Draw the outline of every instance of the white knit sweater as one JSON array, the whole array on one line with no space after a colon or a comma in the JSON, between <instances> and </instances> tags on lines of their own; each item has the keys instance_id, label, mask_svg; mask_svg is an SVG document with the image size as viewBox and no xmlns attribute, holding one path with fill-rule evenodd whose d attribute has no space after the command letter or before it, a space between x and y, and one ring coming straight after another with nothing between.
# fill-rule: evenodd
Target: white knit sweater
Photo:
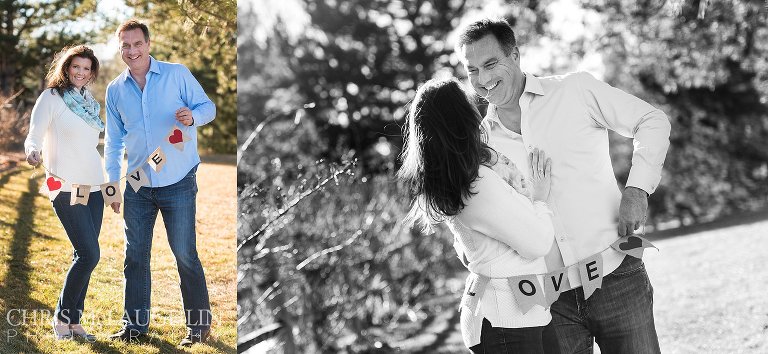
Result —
<instances>
[{"instance_id":1,"label":"white knit sweater","mask_svg":"<svg viewBox=\"0 0 768 354\"><path fill-rule=\"evenodd\" d=\"M46 89L38 98L32 111L29 132L25 142L25 153L29 154L33 150L42 151L43 162L51 173L64 180L61 192L71 192L72 183L91 185L91 192L100 191L99 185L105 182L103 164L97 148L99 141L99 131L93 128L68 108L61 97L54 90Z\"/></svg>"},{"instance_id":2,"label":"white knit sweater","mask_svg":"<svg viewBox=\"0 0 768 354\"><path fill-rule=\"evenodd\" d=\"M508 185L496 172L485 166L481 166L478 179L473 186L474 195L470 198L461 213L446 222L454 237L454 246L463 262L472 273L492 278L481 297L477 314L462 306L461 311L462 334L466 346L470 347L479 344L483 318L487 318L494 327L516 328L542 326L547 325L552 318L548 310L536 305L525 313L520 310L506 278L526 274L543 274L547 271L543 256L547 254L554 241L554 231L551 220L551 212L544 203L531 201ZM539 276L540 286L544 283ZM465 288L464 297L468 296Z\"/></svg>"}]
</instances>

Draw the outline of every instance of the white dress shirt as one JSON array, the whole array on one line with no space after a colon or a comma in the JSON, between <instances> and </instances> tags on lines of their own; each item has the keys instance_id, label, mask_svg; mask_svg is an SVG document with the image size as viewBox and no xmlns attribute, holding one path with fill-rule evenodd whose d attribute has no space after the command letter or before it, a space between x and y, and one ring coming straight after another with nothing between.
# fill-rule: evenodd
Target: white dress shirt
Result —
<instances>
[{"instance_id":1,"label":"white dress shirt","mask_svg":"<svg viewBox=\"0 0 768 354\"><path fill-rule=\"evenodd\" d=\"M608 129L634 139L634 152L627 186L637 187L651 195L659 183L662 167L669 144L670 124L664 113L636 97L596 79L587 73L572 73L567 75L538 78L526 73L526 84L519 103L521 110L521 135L507 129L499 121L495 106L490 105L483 124L489 128L489 145L512 160L521 171L528 172L527 154L535 148L543 150L552 160L552 189L547 203L554 213L555 236L566 267L603 250L604 274L608 274L617 268L623 259L623 255L611 249L605 250L618 238L617 229L618 211L621 199L621 192L614 175L609 152ZM577 267L570 267L569 278L571 286L576 287L581 285Z\"/></svg>"}]
</instances>

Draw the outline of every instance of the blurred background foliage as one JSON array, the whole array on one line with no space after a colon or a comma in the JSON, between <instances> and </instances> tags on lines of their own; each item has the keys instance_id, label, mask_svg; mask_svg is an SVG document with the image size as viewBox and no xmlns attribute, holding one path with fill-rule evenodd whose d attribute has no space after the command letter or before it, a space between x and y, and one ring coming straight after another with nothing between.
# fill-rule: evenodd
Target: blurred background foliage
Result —
<instances>
[{"instance_id":1,"label":"blurred background foliage","mask_svg":"<svg viewBox=\"0 0 768 354\"><path fill-rule=\"evenodd\" d=\"M109 50L97 51L101 66L100 78L92 84L91 90L102 105L107 84L126 68L120 58L113 32L121 22L131 16L146 22L150 28L153 55L156 59L183 63L188 67L217 106L217 116L215 122L199 129L201 150L218 153L233 153L236 148L236 84L237 80L236 61L237 6L235 0L217 1L208 0L168 1L133 0L110 2L111 7L117 4L128 13L114 13L114 7L105 12L102 3L92 0L14 1L3 1L0 13L0 61L0 116L0 151L22 151L31 108L45 85L44 78L56 53L67 45L86 44L96 49L100 46L115 46Z\"/></svg>"},{"instance_id":2,"label":"blurred background foliage","mask_svg":"<svg viewBox=\"0 0 768 354\"><path fill-rule=\"evenodd\" d=\"M535 75L559 74L575 70L588 70L605 81L650 102L667 113L674 128L661 184L649 200L649 229L662 229L708 221L724 215L764 208L768 199L768 36L765 1L564 0L515 2L458 0L443 1L299 0L241 2L238 19L238 143L244 148L238 168L239 215L239 329L243 346L265 345L267 337L287 352L373 352L404 344L403 339L420 331L404 324L424 327L438 312L454 310L462 284L453 284L461 267L451 247L451 235L444 230L424 236L400 224L409 204L405 189L395 180L405 107L421 82L438 75L466 76L453 51L454 29L480 16L503 16L514 26L521 48L523 69ZM618 184L623 185L629 173L632 141L612 134L611 151ZM451 296L447 304L433 301L444 296ZM486 104L477 98L482 111Z\"/></svg>"}]
</instances>

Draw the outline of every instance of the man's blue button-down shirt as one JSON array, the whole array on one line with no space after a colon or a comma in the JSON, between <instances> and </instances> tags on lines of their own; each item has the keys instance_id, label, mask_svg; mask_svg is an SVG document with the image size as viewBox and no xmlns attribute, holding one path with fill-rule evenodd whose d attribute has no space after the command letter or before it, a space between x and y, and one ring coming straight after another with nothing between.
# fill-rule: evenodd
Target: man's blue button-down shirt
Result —
<instances>
[{"instance_id":1,"label":"man's blue button-down shirt","mask_svg":"<svg viewBox=\"0 0 768 354\"><path fill-rule=\"evenodd\" d=\"M159 61L151 57L144 90L142 91L127 69L108 85L105 99L107 117L105 139L105 168L110 181L115 181L121 178L121 168L123 152L127 148L129 173L141 166L150 178L150 187L161 187L173 184L181 180L200 160L197 150L197 140L196 127L209 123L214 119L216 110L214 103L209 99L198 82L184 65ZM160 172L155 172L146 162L149 156L159 146L166 155L166 163ZM192 139L184 143L183 151L174 148L167 138L175 125ZM192 111L194 125L187 127L176 120L175 111L183 107L187 107Z\"/></svg>"}]
</instances>

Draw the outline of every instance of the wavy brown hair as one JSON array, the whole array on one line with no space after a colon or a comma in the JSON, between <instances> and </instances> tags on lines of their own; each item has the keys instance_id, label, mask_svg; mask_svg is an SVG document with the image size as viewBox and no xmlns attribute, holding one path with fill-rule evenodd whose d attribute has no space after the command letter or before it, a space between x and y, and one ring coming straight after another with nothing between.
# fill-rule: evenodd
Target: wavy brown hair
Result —
<instances>
[{"instance_id":1,"label":"wavy brown hair","mask_svg":"<svg viewBox=\"0 0 768 354\"><path fill-rule=\"evenodd\" d=\"M91 60L91 81L97 80L99 69L99 62L92 49L84 45L76 45L78 46L66 47L56 54L53 62L46 76L47 87L56 91L59 95L63 95L64 91L71 88L73 85L68 77L67 72L74 57L79 57Z\"/></svg>"},{"instance_id":2,"label":"wavy brown hair","mask_svg":"<svg viewBox=\"0 0 768 354\"><path fill-rule=\"evenodd\" d=\"M474 194L471 189L472 183L477 179L480 165L493 165L497 155L486 143L487 137L481 125L482 117L477 109L470 101L468 96L457 79L430 79L419 88L409 110L405 132L405 143L401 157L403 164L398 172L398 177L408 184L414 203L408 217L410 221L420 220L426 222L427 228L429 223L442 221L447 217L457 215L466 205L466 200Z\"/></svg>"}]
</instances>

